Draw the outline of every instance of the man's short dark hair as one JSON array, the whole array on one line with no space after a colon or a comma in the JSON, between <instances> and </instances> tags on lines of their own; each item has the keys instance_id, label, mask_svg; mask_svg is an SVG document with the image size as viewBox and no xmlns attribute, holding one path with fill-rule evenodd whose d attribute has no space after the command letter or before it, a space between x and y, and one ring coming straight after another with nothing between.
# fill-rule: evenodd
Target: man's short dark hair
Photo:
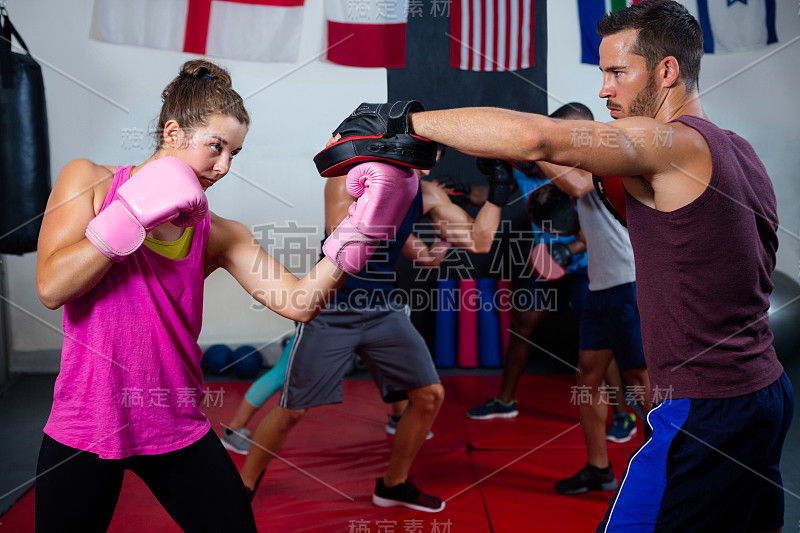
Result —
<instances>
[{"instance_id":1,"label":"man's short dark hair","mask_svg":"<svg viewBox=\"0 0 800 533\"><path fill-rule=\"evenodd\" d=\"M677 59L680 69L680 75L684 80L687 92L697 88L701 59L703 52L703 39L701 27L698 22L684 6L673 0L645 0L640 3L629 7L615 13L606 13L596 28L601 38L631 29L639 31L631 52L644 57L648 70L652 71L664 57L673 56Z\"/></svg>"},{"instance_id":2,"label":"man's short dark hair","mask_svg":"<svg viewBox=\"0 0 800 533\"><path fill-rule=\"evenodd\" d=\"M582 103L573 102L565 104L549 115L550 118L576 120L593 120L594 118L590 109Z\"/></svg>"}]
</instances>

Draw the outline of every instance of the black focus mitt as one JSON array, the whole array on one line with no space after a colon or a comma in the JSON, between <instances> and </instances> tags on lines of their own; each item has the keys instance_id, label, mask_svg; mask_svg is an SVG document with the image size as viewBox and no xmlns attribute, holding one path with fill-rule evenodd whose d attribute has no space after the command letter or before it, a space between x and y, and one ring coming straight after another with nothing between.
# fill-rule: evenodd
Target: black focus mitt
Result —
<instances>
[{"instance_id":1,"label":"black focus mitt","mask_svg":"<svg viewBox=\"0 0 800 533\"><path fill-rule=\"evenodd\" d=\"M610 178L593 175L593 181L594 187L603 203L607 209L614 217L619 222L625 227L627 227L626 210L626 199L624 186L621 178Z\"/></svg>"},{"instance_id":2,"label":"black focus mitt","mask_svg":"<svg viewBox=\"0 0 800 533\"><path fill-rule=\"evenodd\" d=\"M559 189L553 183L545 183L532 191L528 198L526 205L526 211L531 221L542 230L558 235L569 236L577 234L580 228L576 209L572 198L567 194Z\"/></svg>"},{"instance_id":3,"label":"black focus mitt","mask_svg":"<svg viewBox=\"0 0 800 533\"><path fill-rule=\"evenodd\" d=\"M332 134L340 134L340 139L321 151L313 158L321 177L331 177L346 174L349 169L365 161L378 161L416 169L432 169L436 162L437 146L435 142L409 133L408 114L425 110L418 101L399 101L394 103L373 104L364 102L356 108L351 115L340 124Z\"/></svg>"}]
</instances>

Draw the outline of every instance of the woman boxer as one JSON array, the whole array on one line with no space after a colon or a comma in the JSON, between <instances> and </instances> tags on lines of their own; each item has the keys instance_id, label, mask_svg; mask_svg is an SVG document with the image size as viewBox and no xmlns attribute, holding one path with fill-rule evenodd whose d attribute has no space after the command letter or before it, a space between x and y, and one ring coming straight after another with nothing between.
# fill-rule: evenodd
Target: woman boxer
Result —
<instances>
[{"instance_id":1,"label":"woman boxer","mask_svg":"<svg viewBox=\"0 0 800 533\"><path fill-rule=\"evenodd\" d=\"M113 515L126 468L142 479L181 528L187 531L256 531L254 517L238 472L199 407L204 391L197 340L201 325L204 278L219 267L225 269L261 304L294 321L311 321L347 276L336 266L350 241L339 234L326 244L337 262L325 258L300 280L262 250L245 226L209 212L204 191L226 175L235 156L241 151L250 118L225 69L203 60L185 62L179 74L163 91L155 154L139 166L106 166L78 159L64 167L55 184L43 220L38 249L37 288L40 299L49 309L64 306L64 345L51 414L46 425L37 470L36 531L106 531ZM373 182L362 198L372 194L372 205L353 209L342 225L351 228L370 216L392 225L393 207L382 204L381 198L413 199L417 184L409 170L367 162L352 171Z\"/></svg>"}]
</instances>

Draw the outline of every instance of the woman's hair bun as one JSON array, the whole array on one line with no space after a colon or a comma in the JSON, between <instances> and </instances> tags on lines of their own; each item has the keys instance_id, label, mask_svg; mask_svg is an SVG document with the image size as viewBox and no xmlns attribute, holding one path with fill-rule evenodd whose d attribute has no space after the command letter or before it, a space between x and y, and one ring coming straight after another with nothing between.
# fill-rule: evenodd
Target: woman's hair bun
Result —
<instances>
[{"instance_id":1,"label":"woman's hair bun","mask_svg":"<svg viewBox=\"0 0 800 533\"><path fill-rule=\"evenodd\" d=\"M231 87L232 84L230 75L227 70L209 61L200 59L186 61L182 67L179 76L183 77L203 79L211 80L221 84L225 87Z\"/></svg>"}]
</instances>

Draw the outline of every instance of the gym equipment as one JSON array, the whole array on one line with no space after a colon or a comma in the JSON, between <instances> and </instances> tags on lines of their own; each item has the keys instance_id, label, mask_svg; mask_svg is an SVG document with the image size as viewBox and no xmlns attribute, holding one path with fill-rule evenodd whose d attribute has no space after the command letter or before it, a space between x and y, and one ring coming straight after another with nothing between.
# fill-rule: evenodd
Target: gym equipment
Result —
<instances>
[{"instance_id":1,"label":"gym equipment","mask_svg":"<svg viewBox=\"0 0 800 533\"><path fill-rule=\"evenodd\" d=\"M502 160L496 159L476 158L476 167L481 173L487 176L487 180L489 187L487 201L501 207L507 204L513 188L516 184L511 164Z\"/></svg>"},{"instance_id":2,"label":"gym equipment","mask_svg":"<svg viewBox=\"0 0 800 533\"><path fill-rule=\"evenodd\" d=\"M363 103L356 108L351 115L338 126L334 133L341 135L341 139L322 150L313 158L321 177L341 176L358 164L367 161L377 161L417 169L431 169L436 164L437 146L435 142L409 133L408 113L425 110L418 101L399 101L399 102L379 104Z\"/></svg>"},{"instance_id":3,"label":"gym equipment","mask_svg":"<svg viewBox=\"0 0 800 533\"><path fill-rule=\"evenodd\" d=\"M769 312L769 324L774 337L773 345L778 357L785 365L798 355L800 351L800 286L795 279L779 271L773 271L772 278L774 288L769 298L770 305Z\"/></svg>"},{"instance_id":4,"label":"gym equipment","mask_svg":"<svg viewBox=\"0 0 800 533\"><path fill-rule=\"evenodd\" d=\"M228 363L228 359L231 352L231 348L223 344L215 344L206 349L201 360L201 366L212 374L221 374Z\"/></svg>"},{"instance_id":5,"label":"gym equipment","mask_svg":"<svg viewBox=\"0 0 800 533\"><path fill-rule=\"evenodd\" d=\"M4 3L0 7L0 14L3 18L0 33L0 126L0 181L3 185L3 193L0 197L0 253L23 254L36 250L41 220L50 192L50 155L44 86L41 68L34 60L27 46L10 21ZM11 53L12 36L17 40L25 54Z\"/></svg>"},{"instance_id":6,"label":"gym equipment","mask_svg":"<svg viewBox=\"0 0 800 533\"><path fill-rule=\"evenodd\" d=\"M256 347L248 345L243 345L230 352L227 364L232 366L235 375L240 378L245 379L252 379L258 374L263 364L263 359L261 354Z\"/></svg>"},{"instance_id":7,"label":"gym equipment","mask_svg":"<svg viewBox=\"0 0 800 533\"><path fill-rule=\"evenodd\" d=\"M479 294L478 323L478 334L479 354L478 359L480 367L500 367L501 363L498 310L495 304L496 284L494 279L485 278L477 280L477 287Z\"/></svg>"},{"instance_id":8,"label":"gym equipment","mask_svg":"<svg viewBox=\"0 0 800 533\"><path fill-rule=\"evenodd\" d=\"M478 299L477 282L473 279L463 279L458 281L460 296L460 305L458 313L458 366L462 368L473 368L477 366L478 362L477 327L477 305Z\"/></svg>"},{"instance_id":9,"label":"gym equipment","mask_svg":"<svg viewBox=\"0 0 800 533\"><path fill-rule=\"evenodd\" d=\"M564 277L567 268L571 262L571 253L566 245L558 241L554 241L550 243L540 243L533 248L529 257L529 263L535 275L540 279L548 281L554 281Z\"/></svg>"},{"instance_id":10,"label":"gym equipment","mask_svg":"<svg viewBox=\"0 0 800 533\"><path fill-rule=\"evenodd\" d=\"M510 340L510 330L513 322L514 310L512 304L512 298L513 288L511 280L497 280L497 292L500 296L498 297L499 323L501 346L501 359L504 357Z\"/></svg>"},{"instance_id":11,"label":"gym equipment","mask_svg":"<svg viewBox=\"0 0 800 533\"><path fill-rule=\"evenodd\" d=\"M626 211L626 199L624 186L621 178L610 178L593 175L593 184L595 189L605 206L618 222L627 228Z\"/></svg>"},{"instance_id":12,"label":"gym equipment","mask_svg":"<svg viewBox=\"0 0 800 533\"><path fill-rule=\"evenodd\" d=\"M454 367L456 363L456 327L458 303L457 299L457 280L441 279L437 281L436 296L436 328L434 361L437 367Z\"/></svg>"},{"instance_id":13,"label":"gym equipment","mask_svg":"<svg viewBox=\"0 0 800 533\"><path fill-rule=\"evenodd\" d=\"M569 236L577 234L580 228L576 209L572 198L549 182L539 186L531 192L526 203L526 210L531 221L538 227L544 231L558 235Z\"/></svg>"}]
</instances>

